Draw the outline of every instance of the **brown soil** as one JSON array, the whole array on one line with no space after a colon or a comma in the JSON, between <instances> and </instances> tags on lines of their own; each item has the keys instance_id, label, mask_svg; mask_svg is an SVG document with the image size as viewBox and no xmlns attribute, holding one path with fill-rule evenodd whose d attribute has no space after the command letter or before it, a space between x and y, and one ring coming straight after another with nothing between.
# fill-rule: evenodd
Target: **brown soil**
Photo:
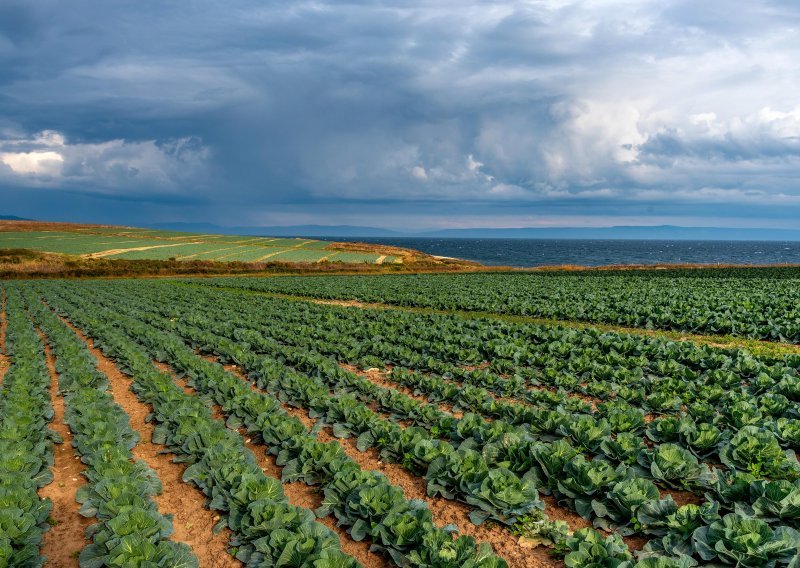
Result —
<instances>
[{"instance_id":1,"label":"brown soil","mask_svg":"<svg viewBox=\"0 0 800 568\"><path fill-rule=\"evenodd\" d=\"M51 379L51 403L55 413L50 428L62 437L63 443L54 445L53 481L38 491L41 498L50 498L53 504L50 516L53 520L50 530L44 533L40 554L47 557L47 566L55 568L70 568L78 566L78 554L90 541L85 538L85 529L96 520L82 516L79 512L80 506L76 500L76 491L87 482L81 472L86 468L71 445L72 435L68 427L64 422L64 405L63 398L58 392L58 379L49 345L45 344L47 364Z\"/></svg>"},{"instance_id":2,"label":"brown soil","mask_svg":"<svg viewBox=\"0 0 800 568\"><path fill-rule=\"evenodd\" d=\"M0 385L1 385L5 374L11 364L6 354L6 330L7 326L6 315L6 297L4 288L0 288L0 368Z\"/></svg>"},{"instance_id":3,"label":"brown soil","mask_svg":"<svg viewBox=\"0 0 800 568\"><path fill-rule=\"evenodd\" d=\"M2 220L0 223L0 231L74 231L80 229L96 229L113 227L110 225L79 224L75 223L51 222L27 220Z\"/></svg>"},{"instance_id":4,"label":"brown soil","mask_svg":"<svg viewBox=\"0 0 800 568\"><path fill-rule=\"evenodd\" d=\"M689 491L678 490L672 489L661 489L661 498L671 495L676 504L680 507L689 504L701 505L706 500L701 496Z\"/></svg>"},{"instance_id":5,"label":"brown soil","mask_svg":"<svg viewBox=\"0 0 800 568\"><path fill-rule=\"evenodd\" d=\"M540 496L545 504L545 513L549 519L566 521L572 531L592 526L591 521L585 519L576 513L558 504L553 496ZM425 402L424 397L416 395L409 389L387 380L384 375L379 369L370 369L363 371L351 365L339 363L342 368L366 378L384 387L399 390L415 399ZM674 499L679 506L689 503L699 504L703 502L702 498L690 492L684 491L671 490L662 492L662 497L672 493ZM648 539L642 536L631 536L622 538L632 550L640 550L646 543ZM357 450L352 440L340 440L349 455ZM384 467L397 468L404 474L408 475L407 471L394 464L384 465L371 468L386 472ZM320 433L320 439L324 436L333 437L325 431ZM399 482L392 481L406 490L406 486ZM362 463L355 455L351 455L357 462ZM436 498L437 500L452 504L452 502ZM464 507L460 503L456 503L457 506ZM493 540L487 539L486 540L494 544ZM498 401L504 398L497 396ZM432 499L426 498L430 504ZM491 417L483 419L490 421ZM375 452L373 457L377 457L377 452ZM521 400L517 402L524 404ZM467 517L466 522L470 522Z\"/></svg>"},{"instance_id":6,"label":"brown soil","mask_svg":"<svg viewBox=\"0 0 800 568\"><path fill-rule=\"evenodd\" d=\"M161 514L172 514L174 530L171 540L188 544L203 567L222 568L241 566L241 563L228 554L227 549L230 532L226 530L215 536L211 530L220 517L206 507L206 497L199 489L181 480L186 465L172 462L173 454L161 454L163 447L152 443L153 424L144 421L152 409L140 402L130 390L131 380L119 370L115 363L104 356L100 350L94 347L94 342L65 320L87 344L90 351L98 361L98 369L108 377L111 392L115 400L129 415L132 428L141 434L143 440L132 449L135 457L144 461L156 472L164 487L161 495L154 497Z\"/></svg>"}]
</instances>

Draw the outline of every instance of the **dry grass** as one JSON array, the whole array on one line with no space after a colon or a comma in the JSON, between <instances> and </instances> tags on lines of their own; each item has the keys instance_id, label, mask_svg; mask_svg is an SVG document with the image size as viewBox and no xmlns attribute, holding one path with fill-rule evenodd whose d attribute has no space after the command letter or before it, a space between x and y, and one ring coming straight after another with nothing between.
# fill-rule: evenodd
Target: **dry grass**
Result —
<instances>
[{"instance_id":1,"label":"dry grass","mask_svg":"<svg viewBox=\"0 0 800 568\"><path fill-rule=\"evenodd\" d=\"M25 249L0 249L0 279L29 278L142 277L182 276L250 275L254 276L332 274L387 274L472 271L484 268L474 263L446 262L430 259L425 255L416 260L401 264L369 264L365 263L351 264L339 262L311 263L271 262L228 262L197 260L141 260L98 258L89 258L51 253L46 253Z\"/></svg>"}]
</instances>

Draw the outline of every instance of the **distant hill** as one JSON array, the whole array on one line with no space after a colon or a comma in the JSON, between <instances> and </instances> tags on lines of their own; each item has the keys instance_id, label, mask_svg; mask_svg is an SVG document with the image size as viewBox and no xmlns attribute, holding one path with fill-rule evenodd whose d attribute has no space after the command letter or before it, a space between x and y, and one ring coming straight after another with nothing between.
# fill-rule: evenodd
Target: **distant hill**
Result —
<instances>
[{"instance_id":1,"label":"distant hill","mask_svg":"<svg viewBox=\"0 0 800 568\"><path fill-rule=\"evenodd\" d=\"M800 230L786 229L704 227L686 227L663 225L661 226L621 226L590 228L489 228L451 229L428 232L416 236L451 238L517 238L550 239L592 239L637 240L760 240L795 241L800 240Z\"/></svg>"},{"instance_id":2,"label":"distant hill","mask_svg":"<svg viewBox=\"0 0 800 568\"><path fill-rule=\"evenodd\" d=\"M451 229L413 232L409 231L403 232L373 227L342 225L245 226L227 227L205 223L161 223L150 226L157 229L223 234L284 236L299 237L318 237L356 239L360 237L379 238L408 237L445 238L596 239L623 240L761 240L800 241L800 230L786 229L704 227L684 227L668 225L656 226L621 226L590 228L560 227L552 228L481 228Z\"/></svg>"},{"instance_id":3,"label":"distant hill","mask_svg":"<svg viewBox=\"0 0 800 568\"><path fill-rule=\"evenodd\" d=\"M252 235L259 236L292 237L298 236L309 237L388 237L405 236L404 233L378 228L346 225L337 225L333 226L319 225L269 226L223 226L207 223L186 223L174 222L152 224L146 226L157 229L199 233L210 233L230 235Z\"/></svg>"},{"instance_id":4,"label":"distant hill","mask_svg":"<svg viewBox=\"0 0 800 568\"><path fill-rule=\"evenodd\" d=\"M32 221L32 219L24 218L12 215L0 215L0 220L13 221Z\"/></svg>"},{"instance_id":5,"label":"distant hill","mask_svg":"<svg viewBox=\"0 0 800 568\"><path fill-rule=\"evenodd\" d=\"M208 225L192 232L183 232L127 227L31 221L14 218L0 220L0 249L16 250L25 249L46 253L78 256L89 259L219 261L253 263L290 263L399 264L427 256L418 252L389 246L352 243L338 243L308 238L287 238L280 235L255 236L236 234L221 234Z\"/></svg>"}]
</instances>

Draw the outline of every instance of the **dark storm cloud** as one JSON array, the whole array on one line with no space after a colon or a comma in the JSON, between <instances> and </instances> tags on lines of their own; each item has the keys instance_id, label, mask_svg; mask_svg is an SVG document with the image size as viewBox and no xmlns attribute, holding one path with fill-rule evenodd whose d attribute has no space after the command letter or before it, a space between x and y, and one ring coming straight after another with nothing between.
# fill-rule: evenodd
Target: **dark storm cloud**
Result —
<instances>
[{"instance_id":1,"label":"dark storm cloud","mask_svg":"<svg viewBox=\"0 0 800 568\"><path fill-rule=\"evenodd\" d=\"M189 1L180 3L12 1L0 3L0 187L8 213L136 223L157 220L204 220L227 223L347 222L430 225L620 221L624 218L681 219L755 217L769 220L800 206L800 57L795 31L800 14L795 2L644 2L629 0L510 2L231 2Z\"/></svg>"}]
</instances>

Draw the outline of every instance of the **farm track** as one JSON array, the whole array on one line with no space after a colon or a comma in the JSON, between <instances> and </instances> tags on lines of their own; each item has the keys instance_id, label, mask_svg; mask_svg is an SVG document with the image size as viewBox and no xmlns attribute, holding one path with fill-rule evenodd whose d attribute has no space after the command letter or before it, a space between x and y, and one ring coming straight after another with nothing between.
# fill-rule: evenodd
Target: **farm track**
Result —
<instances>
[{"instance_id":1,"label":"farm track","mask_svg":"<svg viewBox=\"0 0 800 568\"><path fill-rule=\"evenodd\" d=\"M471 508L464 504L438 497L432 498L427 496L425 479L413 474L398 464L388 463L381 460L377 450L373 448L365 452L358 451L355 438L334 438L331 426L326 426L317 432L317 439L322 443L337 442L349 457L358 463L362 469L379 471L387 476L391 483L401 488L406 498L421 500L427 502L437 525L455 524L459 527L460 533L491 544L496 554L506 560L511 568L537 568L564 567L564 562L550 556L546 547L527 549L518 545L518 537L512 535L505 529L497 525L488 525L476 526L467 518ZM549 500L548 505L552 505L564 513L564 518L558 515L550 515L554 519L567 520L574 530L591 524L576 515L555 505L554 500ZM292 415L298 417L308 428L313 427L316 421L310 418L307 410L283 404L283 408ZM262 393L238 367L231 365L223 365L224 368L249 385L252 390ZM206 360L221 364L217 357L201 355Z\"/></svg>"},{"instance_id":2,"label":"farm track","mask_svg":"<svg viewBox=\"0 0 800 568\"><path fill-rule=\"evenodd\" d=\"M219 517L205 505L206 498L200 490L181 480L187 465L172 462L171 454L161 454L162 448L151 442L154 425L145 421L151 407L140 402L130 390L131 379L121 372L115 363L94 346L94 342L63 317L59 316L86 344L89 351L98 361L98 369L108 377L110 391L114 399L126 412L130 418L132 428L141 434L142 439L132 450L135 457L142 460L155 471L162 483L163 489L161 494L153 497L161 514L172 514L174 530L172 540L189 545L203 567L218 568L241 567L242 563L232 557L227 551L229 530L215 535L212 530Z\"/></svg>"},{"instance_id":3,"label":"farm track","mask_svg":"<svg viewBox=\"0 0 800 568\"><path fill-rule=\"evenodd\" d=\"M6 318L6 294L4 289L0 286L0 385L2 385L3 378L10 365L9 359L6 354L6 329L7 325Z\"/></svg>"},{"instance_id":4,"label":"farm track","mask_svg":"<svg viewBox=\"0 0 800 568\"><path fill-rule=\"evenodd\" d=\"M85 536L85 529L96 520L80 515L80 505L76 500L76 491L87 483L81 472L86 468L72 446L72 434L64 419L64 401L58 390L58 376L55 366L55 358L41 331L37 331L44 344L47 365L51 380L50 393L54 415L50 428L61 436L63 443L54 445L53 481L39 490L40 498L50 498L53 504L50 515L53 521L49 530L43 534L41 554L47 557L47 566L54 568L78 567L78 553L90 542Z\"/></svg>"},{"instance_id":5,"label":"farm track","mask_svg":"<svg viewBox=\"0 0 800 568\"><path fill-rule=\"evenodd\" d=\"M745 349L757 356L777 357L800 354L800 345L730 336L696 334L685 332L660 329L653 330L609 324L528 316L520 316L489 312L461 310L444 310L412 306L403 306L386 303L371 303L354 300L333 300L248 289L220 286L221 289L241 291L264 296L296 301L351 308L366 309L394 310L406 312L425 314L454 315L465 319L494 319L513 323L536 324L578 329L592 328L610 332L661 338L679 342L687 341L719 348L734 348ZM205 287L201 284L180 282L179 285Z\"/></svg>"}]
</instances>

